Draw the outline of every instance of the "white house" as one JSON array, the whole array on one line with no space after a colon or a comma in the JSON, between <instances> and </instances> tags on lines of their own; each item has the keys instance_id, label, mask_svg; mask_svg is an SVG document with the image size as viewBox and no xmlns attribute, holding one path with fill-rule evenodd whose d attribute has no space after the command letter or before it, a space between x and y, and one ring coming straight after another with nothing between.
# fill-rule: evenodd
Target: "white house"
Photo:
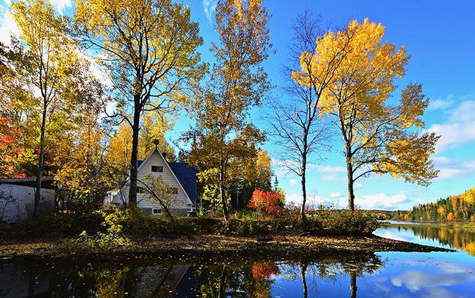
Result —
<instances>
[{"instance_id":1,"label":"white house","mask_svg":"<svg viewBox=\"0 0 475 298\"><path fill-rule=\"evenodd\" d=\"M19 222L26 219L31 216L33 212L35 188L34 186L35 182L35 178L23 178L19 179L0 179L0 221L11 223ZM39 207L40 211L49 210L54 208L55 200L55 191L52 189L42 188L40 193L41 197Z\"/></svg>"},{"instance_id":2,"label":"white house","mask_svg":"<svg viewBox=\"0 0 475 298\"><path fill-rule=\"evenodd\" d=\"M162 211L162 207L158 201L146 190L146 187L141 187L141 183L145 183L152 178L158 178L171 189L173 198L169 204L168 209L174 213L190 213L195 211L198 196L197 192L196 173L195 169L182 162L170 163L166 160L161 152L155 150L144 160L138 162L138 184L137 203L138 207L147 213L152 214L160 214ZM108 204L123 205L128 203L129 182L127 181L121 189L109 192L104 203Z\"/></svg>"}]
</instances>

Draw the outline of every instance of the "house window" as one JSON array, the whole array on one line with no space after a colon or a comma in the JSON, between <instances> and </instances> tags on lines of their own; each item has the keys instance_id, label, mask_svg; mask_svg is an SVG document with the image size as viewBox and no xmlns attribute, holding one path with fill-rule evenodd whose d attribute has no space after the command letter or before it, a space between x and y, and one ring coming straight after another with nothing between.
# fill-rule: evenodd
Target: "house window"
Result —
<instances>
[{"instance_id":1,"label":"house window","mask_svg":"<svg viewBox=\"0 0 475 298\"><path fill-rule=\"evenodd\" d=\"M141 187L137 187L137 193L141 194L146 193L146 192L145 188Z\"/></svg>"},{"instance_id":2,"label":"house window","mask_svg":"<svg viewBox=\"0 0 475 298\"><path fill-rule=\"evenodd\" d=\"M154 209L156 208L152 209L152 213L155 214L160 214L161 212L161 210L159 209Z\"/></svg>"},{"instance_id":3,"label":"house window","mask_svg":"<svg viewBox=\"0 0 475 298\"><path fill-rule=\"evenodd\" d=\"M151 168L151 172L163 172L163 166L158 166L152 165Z\"/></svg>"}]
</instances>

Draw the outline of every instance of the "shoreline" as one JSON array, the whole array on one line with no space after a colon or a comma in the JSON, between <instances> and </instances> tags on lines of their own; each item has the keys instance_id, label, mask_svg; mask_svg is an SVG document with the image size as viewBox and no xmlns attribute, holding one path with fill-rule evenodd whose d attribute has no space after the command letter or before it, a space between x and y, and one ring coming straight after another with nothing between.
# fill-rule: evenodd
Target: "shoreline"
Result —
<instances>
[{"instance_id":1,"label":"shoreline","mask_svg":"<svg viewBox=\"0 0 475 298\"><path fill-rule=\"evenodd\" d=\"M185 258L249 258L262 257L285 258L307 258L317 255L345 254L366 255L387 251L412 252L449 252L454 250L416 244L374 236L361 238L347 237L280 236L276 236L270 241L258 241L254 238L248 237L235 237L215 235L202 235L189 237L181 237L173 239L167 238L158 238L153 240L135 241L131 245L109 249L87 249L67 251L60 241L42 241L18 243L0 243L0 260L10 260L19 258L26 259L44 259L55 260L73 258L104 260L112 260L118 258L176 257Z\"/></svg>"}]
</instances>

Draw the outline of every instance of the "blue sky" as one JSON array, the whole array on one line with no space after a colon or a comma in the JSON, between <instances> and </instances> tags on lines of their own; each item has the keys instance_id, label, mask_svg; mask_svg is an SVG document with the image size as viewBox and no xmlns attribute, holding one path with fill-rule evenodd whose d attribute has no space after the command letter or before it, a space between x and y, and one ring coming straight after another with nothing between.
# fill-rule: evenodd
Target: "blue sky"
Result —
<instances>
[{"instance_id":1,"label":"blue sky","mask_svg":"<svg viewBox=\"0 0 475 298\"><path fill-rule=\"evenodd\" d=\"M388 176L374 176L358 183L356 191L356 204L362 208L405 209L417 203L430 201L452 194L459 193L475 185L475 4L471 1L435 1L423 0L401 1L372 1L368 0L350 1L315 0L273 1L263 1L271 15L269 27L272 39L273 51L265 67L274 86L283 85L281 70L287 59L292 22L298 14L307 9L321 16L325 24L335 27L345 26L351 19L361 20L365 18L382 23L386 28L385 40L406 48L411 57L405 78L397 82L399 88L411 82L423 83L425 94L432 99L429 109L424 117L427 129L442 134L434 160L441 174L428 188L404 183ZM335 137L333 149L325 155L323 160L315 158L311 160L308 184L310 203L314 205L323 203L341 207L346 206L346 186L344 163L339 140ZM183 1L191 7L193 20L199 22L201 34L205 42L202 48L204 60L212 60L208 50L212 41L216 39L213 20L215 0ZM288 200L298 203L300 199L299 179L279 167L281 160L278 149L270 139L264 146L270 153L274 162L273 169L286 193ZM6 41L11 31L15 34L15 27L8 13L9 0L0 0L0 41ZM268 108L264 106L252 111L251 120L264 129L269 127L262 116ZM168 136L173 141L190 123L180 116L175 128ZM71 0L52 0L59 11L68 14L73 6ZM278 88L269 95L282 94Z\"/></svg>"}]
</instances>

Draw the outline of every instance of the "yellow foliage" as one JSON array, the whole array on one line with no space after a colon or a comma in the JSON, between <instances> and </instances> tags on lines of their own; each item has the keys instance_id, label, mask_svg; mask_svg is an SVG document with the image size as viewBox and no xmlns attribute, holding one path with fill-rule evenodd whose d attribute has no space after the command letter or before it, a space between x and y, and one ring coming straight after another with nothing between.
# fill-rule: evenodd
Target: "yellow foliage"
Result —
<instances>
[{"instance_id":1,"label":"yellow foliage","mask_svg":"<svg viewBox=\"0 0 475 298\"><path fill-rule=\"evenodd\" d=\"M104 54L121 63L125 68L142 66L146 69L147 77L141 79L148 80L147 85L155 76L160 77L166 86L167 95L178 100L185 100L179 83L173 81L172 75L189 79L201 76L202 68L197 66L200 56L196 49L203 41L198 35L198 28L196 23L190 22L190 9L183 5L174 3L170 0L155 0L151 1L133 0L76 0L76 6L75 21L77 25L102 41L100 48L104 49ZM133 85L133 92L142 92L141 88L150 88L154 86Z\"/></svg>"},{"instance_id":2,"label":"yellow foliage","mask_svg":"<svg viewBox=\"0 0 475 298\"><path fill-rule=\"evenodd\" d=\"M473 189L468 190L461 195L464 201L469 204L475 204L475 188L471 188Z\"/></svg>"},{"instance_id":3,"label":"yellow foliage","mask_svg":"<svg viewBox=\"0 0 475 298\"><path fill-rule=\"evenodd\" d=\"M77 62L78 56L73 40L65 34L66 24L63 19L57 16L51 3L45 0L36 0L34 1L20 1L12 3L12 13L20 32L20 37L25 43L31 53L31 62L38 71L41 69L44 77L47 72L48 80L48 87L52 88L59 89L63 86L71 70L71 66ZM40 88L47 88L36 82L33 84Z\"/></svg>"},{"instance_id":4,"label":"yellow foliage","mask_svg":"<svg viewBox=\"0 0 475 298\"><path fill-rule=\"evenodd\" d=\"M348 185L372 172L383 174L387 173L410 182L426 185L438 174L430 158L434 150L438 136L432 133L419 134L409 129L424 125L421 117L427 107L428 101L423 94L421 85L411 84L404 89L399 103L390 105L389 98L395 88L394 80L404 75L408 57L404 48L398 48L393 44L383 41L384 33L384 25L366 20L360 22L352 20L344 30L328 32L316 41L315 49L311 52L303 52L300 57L300 70L292 72L292 78L299 84L312 89L322 116L327 115L335 116L344 141L346 162L350 168L359 169L359 173L353 172Z\"/></svg>"},{"instance_id":5,"label":"yellow foliage","mask_svg":"<svg viewBox=\"0 0 475 298\"><path fill-rule=\"evenodd\" d=\"M155 143L157 143L158 148L162 153L166 153L169 158L174 158L174 152L172 147L167 142L165 136L170 127L170 124L164 116L156 113L150 113L145 115L139 138L138 159L145 159L150 152L155 149ZM131 126L125 123L119 127L119 128L115 135L110 139L107 150L106 159L111 168L120 175L126 175L130 166L130 158L132 143L132 131Z\"/></svg>"},{"instance_id":6,"label":"yellow foliage","mask_svg":"<svg viewBox=\"0 0 475 298\"><path fill-rule=\"evenodd\" d=\"M443 206L439 206L441 207L438 207L437 212L439 215L445 215L446 211L444 207Z\"/></svg>"},{"instance_id":7,"label":"yellow foliage","mask_svg":"<svg viewBox=\"0 0 475 298\"><path fill-rule=\"evenodd\" d=\"M309 86L313 82L317 81L318 88L322 88L322 94L319 101L319 105L323 113L333 112L337 110L339 97L341 93L348 98L351 93L351 101L355 101L371 109L375 114L384 111L383 104L394 88L393 78L403 76L408 57L403 48L398 49L392 44L381 42L385 31L383 26L365 19L363 22L351 21L345 31L329 32L317 41L314 53L303 52L300 59L301 70L292 74L293 79L302 85Z\"/></svg>"},{"instance_id":8,"label":"yellow foliage","mask_svg":"<svg viewBox=\"0 0 475 298\"><path fill-rule=\"evenodd\" d=\"M466 243L465 249L470 255L475 256L475 242L471 242L467 244Z\"/></svg>"},{"instance_id":9,"label":"yellow foliage","mask_svg":"<svg viewBox=\"0 0 475 298\"><path fill-rule=\"evenodd\" d=\"M372 165L375 172L384 173L389 173L393 176L402 178L410 182L415 182L421 184L425 184L427 180L437 176L438 171L432 168L430 159L431 155L434 151L434 145L438 137L431 134L426 134L421 136L411 135L405 136L401 134L392 139L388 140L384 151L380 155L380 161Z\"/></svg>"}]
</instances>

